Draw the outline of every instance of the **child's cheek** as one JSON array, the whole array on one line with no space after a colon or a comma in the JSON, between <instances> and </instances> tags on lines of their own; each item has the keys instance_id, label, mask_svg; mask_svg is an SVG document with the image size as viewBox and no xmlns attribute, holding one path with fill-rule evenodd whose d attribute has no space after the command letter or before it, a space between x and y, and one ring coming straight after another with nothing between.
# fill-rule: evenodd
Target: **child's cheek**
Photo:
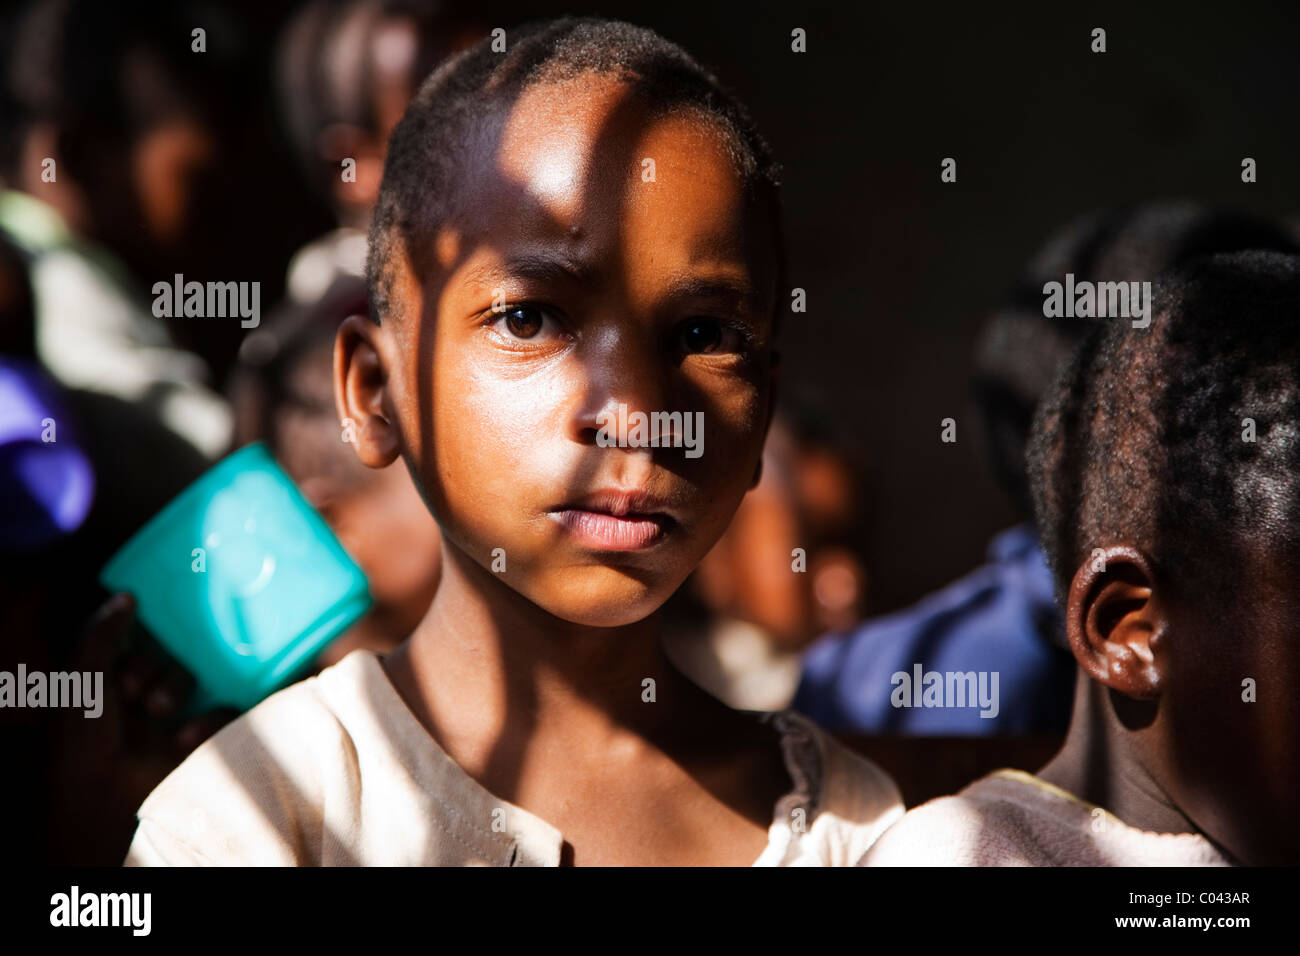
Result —
<instances>
[{"instance_id":1,"label":"child's cheek","mask_svg":"<svg viewBox=\"0 0 1300 956\"><path fill-rule=\"evenodd\" d=\"M484 444L490 444L499 477L513 484L540 478L551 470L556 453L574 455L581 448L568 440L567 411L572 407L575 384L568 364L562 357L542 364L521 375L516 369L501 370L477 368L469 370L463 385L467 421Z\"/></svg>"},{"instance_id":2,"label":"child's cheek","mask_svg":"<svg viewBox=\"0 0 1300 956\"><path fill-rule=\"evenodd\" d=\"M503 376L494 368L464 366L446 369L436 388L439 394L435 406L436 466L452 521L465 528L489 554L494 547L522 547L520 536L536 513L559 502L550 499L564 491L563 413L565 390L558 368L544 369L530 376Z\"/></svg>"},{"instance_id":3,"label":"child's cheek","mask_svg":"<svg viewBox=\"0 0 1300 956\"><path fill-rule=\"evenodd\" d=\"M729 477L736 477L736 469L743 461L755 465L762 450L767 398L758 385L743 381L726 389L714 390L698 407L703 409L703 432L698 463L705 473L717 481L724 481ZM748 478L741 474L740 478L747 483Z\"/></svg>"}]
</instances>

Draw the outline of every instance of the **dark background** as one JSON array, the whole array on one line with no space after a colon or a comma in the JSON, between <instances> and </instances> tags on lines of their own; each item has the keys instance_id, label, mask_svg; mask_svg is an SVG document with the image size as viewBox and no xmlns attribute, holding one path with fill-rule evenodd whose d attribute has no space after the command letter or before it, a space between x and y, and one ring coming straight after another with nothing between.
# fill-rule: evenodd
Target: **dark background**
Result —
<instances>
[{"instance_id":1,"label":"dark background","mask_svg":"<svg viewBox=\"0 0 1300 956\"><path fill-rule=\"evenodd\" d=\"M869 469L862 490L874 614L904 605L980 563L989 535L1015 521L1014 511L988 474L969 392L972 347L980 321L1037 246L1066 220L1094 208L1160 198L1194 198L1281 216L1295 212L1292 175L1299 136L1296 111L1300 5L1126 6L1063 9L1045 2L944 9L920 2L867 8L797 4L610 2L592 8L549 3L482 3L470 7L488 28L566 13L596 13L651 26L710 66L748 105L783 163L791 284L807 290L809 312L788 322L783 343L786 382L826 403L860 447ZM226 183L243 208L213 226L214 274L262 281L263 309L278 298L291 251L328 228L329 218L300 181L278 129L269 57L280 25L295 4L287 0L218 4L245 32L251 103ZM959 423L956 445L940 443L940 421L949 416ZM951 155L959 164L956 184L940 182L940 160ZM1239 163L1248 155L1258 162L1258 183L1242 184ZM1090 53L1092 28L1106 28L1108 53ZM792 54L790 31L806 29L808 52ZM219 367L232 343L212 341L205 348Z\"/></svg>"}]
</instances>

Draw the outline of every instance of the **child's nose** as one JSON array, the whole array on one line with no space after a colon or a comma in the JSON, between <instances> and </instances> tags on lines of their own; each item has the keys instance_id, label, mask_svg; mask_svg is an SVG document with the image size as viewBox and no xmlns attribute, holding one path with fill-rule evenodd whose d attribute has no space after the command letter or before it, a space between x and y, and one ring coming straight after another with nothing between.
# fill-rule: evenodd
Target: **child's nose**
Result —
<instances>
[{"instance_id":1,"label":"child's nose","mask_svg":"<svg viewBox=\"0 0 1300 956\"><path fill-rule=\"evenodd\" d=\"M580 440L594 441L594 435L615 416L623 415L623 421L636 411L648 415L658 411L672 411L665 406L669 369L665 358L655 342L645 335L609 334L594 344L584 359L586 387L574 424Z\"/></svg>"}]
</instances>

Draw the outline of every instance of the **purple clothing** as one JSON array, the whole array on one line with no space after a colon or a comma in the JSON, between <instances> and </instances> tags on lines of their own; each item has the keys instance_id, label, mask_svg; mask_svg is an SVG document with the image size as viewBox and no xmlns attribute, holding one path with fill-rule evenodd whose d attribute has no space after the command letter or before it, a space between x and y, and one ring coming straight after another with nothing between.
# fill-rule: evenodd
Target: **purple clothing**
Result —
<instances>
[{"instance_id":1,"label":"purple clothing","mask_svg":"<svg viewBox=\"0 0 1300 956\"><path fill-rule=\"evenodd\" d=\"M87 517L94 495L94 476L90 460L75 439L70 418L61 407L55 386L36 364L0 356L0 549L23 550L43 547L75 531Z\"/></svg>"}]
</instances>

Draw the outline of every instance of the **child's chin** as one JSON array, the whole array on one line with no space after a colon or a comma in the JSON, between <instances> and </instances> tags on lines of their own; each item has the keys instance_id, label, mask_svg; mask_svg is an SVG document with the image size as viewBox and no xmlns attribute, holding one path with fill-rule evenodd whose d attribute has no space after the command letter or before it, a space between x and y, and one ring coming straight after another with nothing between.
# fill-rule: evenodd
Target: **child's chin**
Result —
<instances>
[{"instance_id":1,"label":"child's chin","mask_svg":"<svg viewBox=\"0 0 1300 956\"><path fill-rule=\"evenodd\" d=\"M533 600L551 614L572 623L589 627L621 627L641 621L658 610L672 593L673 587L658 587L622 576L610 581L611 575L597 574L586 580L578 580L576 574L545 594L534 595Z\"/></svg>"},{"instance_id":2,"label":"child's chin","mask_svg":"<svg viewBox=\"0 0 1300 956\"><path fill-rule=\"evenodd\" d=\"M552 613L571 623L586 627L599 628L613 628L626 626L643 620L655 611L658 606L654 605L645 610L629 610L625 608L617 609L606 607L598 609L555 609Z\"/></svg>"}]
</instances>

